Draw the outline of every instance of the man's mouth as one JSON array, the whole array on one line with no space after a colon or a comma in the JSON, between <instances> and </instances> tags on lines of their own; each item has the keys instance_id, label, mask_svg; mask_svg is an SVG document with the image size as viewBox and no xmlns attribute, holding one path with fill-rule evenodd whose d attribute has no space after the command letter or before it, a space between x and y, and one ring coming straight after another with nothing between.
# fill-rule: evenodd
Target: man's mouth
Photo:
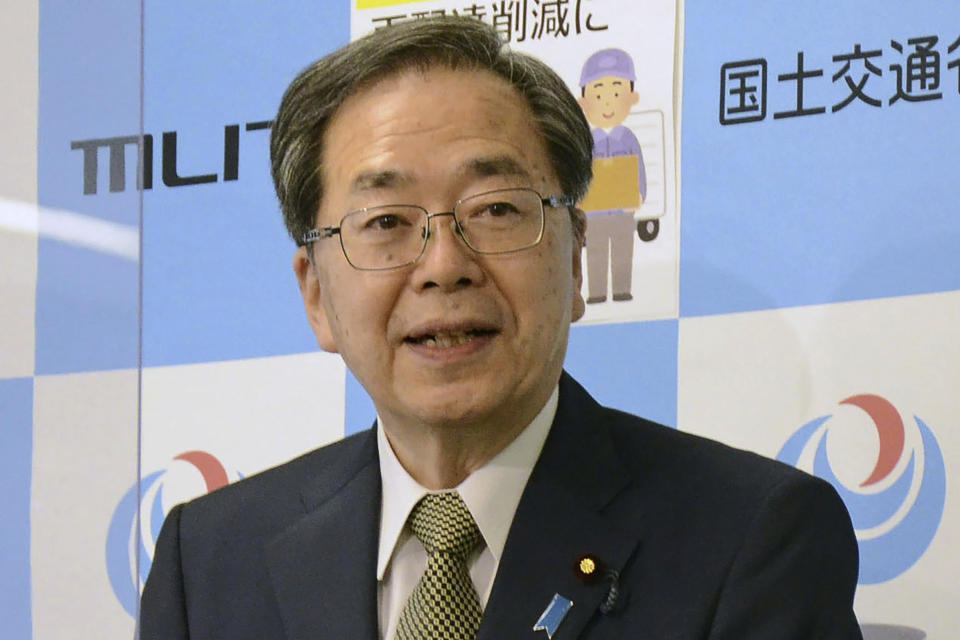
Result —
<instances>
[{"instance_id":1,"label":"man's mouth","mask_svg":"<svg viewBox=\"0 0 960 640\"><path fill-rule=\"evenodd\" d=\"M447 348L459 346L467 343L479 337L492 335L496 333L493 329L470 329L468 330L448 331L433 333L427 333L420 335L407 337L405 341L408 343L426 346L436 348Z\"/></svg>"}]
</instances>

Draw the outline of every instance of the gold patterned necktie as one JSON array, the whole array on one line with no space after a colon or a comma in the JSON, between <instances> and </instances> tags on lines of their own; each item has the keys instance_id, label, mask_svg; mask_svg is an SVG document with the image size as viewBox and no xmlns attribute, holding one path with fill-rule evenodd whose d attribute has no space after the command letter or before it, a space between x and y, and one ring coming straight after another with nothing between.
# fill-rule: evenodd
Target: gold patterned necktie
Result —
<instances>
[{"instance_id":1,"label":"gold patterned necktie","mask_svg":"<svg viewBox=\"0 0 960 640\"><path fill-rule=\"evenodd\" d=\"M464 502L456 492L427 495L415 506L408 521L409 527L423 545L428 555L427 567L401 613L395 636L395 640L475 640L482 614L479 601L466 564L470 554L481 540L480 532Z\"/></svg>"}]
</instances>

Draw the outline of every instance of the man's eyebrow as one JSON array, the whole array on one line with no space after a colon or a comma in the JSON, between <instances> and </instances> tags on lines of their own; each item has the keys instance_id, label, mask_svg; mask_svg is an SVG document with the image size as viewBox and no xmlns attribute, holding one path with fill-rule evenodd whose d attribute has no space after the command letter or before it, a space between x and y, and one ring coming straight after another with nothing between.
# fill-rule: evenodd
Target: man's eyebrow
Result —
<instances>
[{"instance_id":1,"label":"man's eyebrow","mask_svg":"<svg viewBox=\"0 0 960 640\"><path fill-rule=\"evenodd\" d=\"M612 85L622 85L623 83L623 82L618 80L614 80L612 83Z\"/></svg>"},{"instance_id":2,"label":"man's eyebrow","mask_svg":"<svg viewBox=\"0 0 960 640\"><path fill-rule=\"evenodd\" d=\"M360 192L384 189L394 188L398 186L409 184L411 181L409 177L395 170L371 170L362 172L356 176L352 182L351 189L352 192Z\"/></svg>"},{"instance_id":3,"label":"man's eyebrow","mask_svg":"<svg viewBox=\"0 0 960 640\"><path fill-rule=\"evenodd\" d=\"M510 176L530 180L530 173L515 159L506 155L475 158L464 163L458 171L464 175L478 177ZM396 170L388 169L363 171L354 178L351 184L351 191L355 193L389 189L410 185L414 180L410 175Z\"/></svg>"},{"instance_id":4,"label":"man's eyebrow","mask_svg":"<svg viewBox=\"0 0 960 640\"><path fill-rule=\"evenodd\" d=\"M463 172L469 175L480 177L509 176L522 178L526 180L530 180L530 173L515 159L506 155L500 155L496 156L476 158L466 163L463 168Z\"/></svg>"}]
</instances>

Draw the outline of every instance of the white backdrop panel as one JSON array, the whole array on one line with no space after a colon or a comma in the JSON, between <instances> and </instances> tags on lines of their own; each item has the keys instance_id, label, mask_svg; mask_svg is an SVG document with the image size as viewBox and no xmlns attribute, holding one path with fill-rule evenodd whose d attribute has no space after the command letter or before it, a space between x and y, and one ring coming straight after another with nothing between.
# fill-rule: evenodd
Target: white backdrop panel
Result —
<instances>
[{"instance_id":1,"label":"white backdrop panel","mask_svg":"<svg viewBox=\"0 0 960 640\"><path fill-rule=\"evenodd\" d=\"M960 291L821 306L793 308L679 320L678 423L685 429L775 458L792 434L821 416L843 429L831 429L827 447L832 469L847 488L857 487L877 461L881 443L868 418L840 402L858 394L872 394L886 399L899 413L906 428L906 451L916 451L918 467L936 464L936 447L947 461L944 509L929 548L911 567L887 582L859 585L856 606L862 623L879 622L922 628L933 638L955 637L960 561L953 543L960 538L960 480L950 462L960 455L960 393ZM864 494L886 492L906 466L906 452L886 481L855 490ZM863 554L866 538L887 535L906 509L901 509L888 525L858 533ZM930 428L938 445L924 449L917 436L916 417ZM943 502L942 488L934 490L932 512ZM922 488L916 481L903 504L909 504ZM897 548L897 554L911 554L909 539ZM861 566L861 580L870 567ZM936 524L935 512L927 519Z\"/></svg>"},{"instance_id":2,"label":"white backdrop panel","mask_svg":"<svg viewBox=\"0 0 960 640\"><path fill-rule=\"evenodd\" d=\"M221 461L228 473L235 472L247 476L285 461L343 436L345 367L338 355L317 353L143 369L142 462L144 474L167 467L175 456L191 450L207 451ZM177 502L194 497L177 495Z\"/></svg>"},{"instance_id":3,"label":"white backdrop panel","mask_svg":"<svg viewBox=\"0 0 960 640\"><path fill-rule=\"evenodd\" d=\"M0 378L28 377L34 374L35 333L34 320L35 312L37 261L37 207L33 204L0 198Z\"/></svg>"},{"instance_id":4,"label":"white backdrop panel","mask_svg":"<svg viewBox=\"0 0 960 640\"><path fill-rule=\"evenodd\" d=\"M109 580L106 557L108 528L123 494L137 482L137 370L112 371L37 377L35 381L35 416L31 515L31 538L33 637L48 640L75 640L79 638L131 638L135 624L117 600Z\"/></svg>"}]
</instances>

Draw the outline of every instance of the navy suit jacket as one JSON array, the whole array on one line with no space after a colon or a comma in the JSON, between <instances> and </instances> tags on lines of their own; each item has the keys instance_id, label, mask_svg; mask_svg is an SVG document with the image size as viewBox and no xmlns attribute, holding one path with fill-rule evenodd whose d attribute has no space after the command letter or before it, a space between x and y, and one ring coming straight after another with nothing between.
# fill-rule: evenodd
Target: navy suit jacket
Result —
<instances>
[{"instance_id":1,"label":"navy suit jacket","mask_svg":"<svg viewBox=\"0 0 960 640\"><path fill-rule=\"evenodd\" d=\"M520 501L485 611L478 640L547 639L533 626L556 593L574 602L552 640L590 639L832 640L861 638L852 607L858 568L857 546L846 509L830 485L791 467L598 405L575 381L564 373L555 421ZM173 509L163 527L142 599L140 640L283 639L377 640L378 634L376 566L381 492L375 432L371 429ZM575 572L576 559L588 552L600 560L603 576L589 584ZM608 612L601 609L613 585L618 594Z\"/></svg>"}]
</instances>

